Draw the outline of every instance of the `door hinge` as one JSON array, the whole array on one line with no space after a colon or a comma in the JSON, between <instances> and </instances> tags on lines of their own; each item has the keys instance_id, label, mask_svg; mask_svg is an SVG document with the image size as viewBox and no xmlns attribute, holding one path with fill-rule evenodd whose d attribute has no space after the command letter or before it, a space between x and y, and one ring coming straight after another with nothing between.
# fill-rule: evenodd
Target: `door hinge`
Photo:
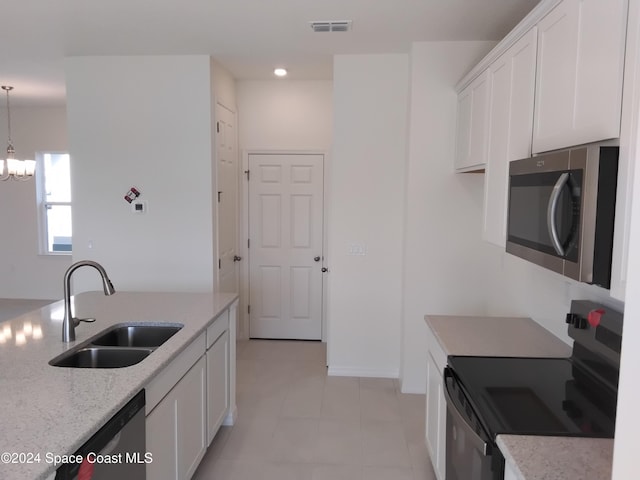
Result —
<instances>
[{"instance_id":1,"label":"door hinge","mask_svg":"<svg viewBox=\"0 0 640 480\"><path fill-rule=\"evenodd\" d=\"M221 269L221 259L219 259L218 262L218 268Z\"/></svg>"},{"instance_id":2,"label":"door hinge","mask_svg":"<svg viewBox=\"0 0 640 480\"><path fill-rule=\"evenodd\" d=\"M221 132L220 131L220 123L218 122L216 122L216 125L217 133Z\"/></svg>"},{"instance_id":3,"label":"door hinge","mask_svg":"<svg viewBox=\"0 0 640 480\"><path fill-rule=\"evenodd\" d=\"M248 239L247 242L247 248L250 248L250 239Z\"/></svg>"},{"instance_id":4,"label":"door hinge","mask_svg":"<svg viewBox=\"0 0 640 480\"><path fill-rule=\"evenodd\" d=\"M219 204L221 200L221 197L222 191L218 191L217 194L217 200Z\"/></svg>"},{"instance_id":5,"label":"door hinge","mask_svg":"<svg viewBox=\"0 0 640 480\"><path fill-rule=\"evenodd\" d=\"M252 313L251 312L251 306L249 305L248 304L247 309L248 314Z\"/></svg>"},{"instance_id":6,"label":"door hinge","mask_svg":"<svg viewBox=\"0 0 640 480\"><path fill-rule=\"evenodd\" d=\"M250 179L250 170L245 170L244 173L245 173L247 177L247 181L251 180Z\"/></svg>"}]
</instances>

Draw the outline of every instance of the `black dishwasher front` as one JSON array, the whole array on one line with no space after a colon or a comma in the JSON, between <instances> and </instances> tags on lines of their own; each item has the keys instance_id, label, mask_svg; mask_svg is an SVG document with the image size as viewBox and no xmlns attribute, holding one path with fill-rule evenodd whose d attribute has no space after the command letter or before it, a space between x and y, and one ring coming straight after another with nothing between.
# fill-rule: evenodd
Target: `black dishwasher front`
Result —
<instances>
[{"instance_id":1,"label":"black dishwasher front","mask_svg":"<svg viewBox=\"0 0 640 480\"><path fill-rule=\"evenodd\" d=\"M145 425L145 391L142 390L116 414L72 456L79 461L61 465L57 470L55 480L77 480L82 467L82 478L89 478L93 480L133 479L138 480L146 480L146 454Z\"/></svg>"}]
</instances>

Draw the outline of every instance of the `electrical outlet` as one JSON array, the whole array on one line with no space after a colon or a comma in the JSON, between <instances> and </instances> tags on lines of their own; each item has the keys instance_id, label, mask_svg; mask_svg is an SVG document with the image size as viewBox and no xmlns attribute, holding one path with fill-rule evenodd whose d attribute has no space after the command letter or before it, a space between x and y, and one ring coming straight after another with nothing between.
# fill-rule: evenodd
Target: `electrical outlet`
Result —
<instances>
[{"instance_id":1,"label":"electrical outlet","mask_svg":"<svg viewBox=\"0 0 640 480\"><path fill-rule=\"evenodd\" d=\"M348 255L353 256L362 256L366 255L366 247L364 244L354 243L350 243L347 250L348 251Z\"/></svg>"}]
</instances>

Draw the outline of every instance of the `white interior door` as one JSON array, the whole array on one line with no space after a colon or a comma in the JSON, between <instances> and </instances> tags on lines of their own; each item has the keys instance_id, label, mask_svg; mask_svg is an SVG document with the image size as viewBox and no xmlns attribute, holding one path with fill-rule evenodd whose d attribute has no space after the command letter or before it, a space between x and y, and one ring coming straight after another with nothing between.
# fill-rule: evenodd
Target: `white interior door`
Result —
<instances>
[{"instance_id":1,"label":"white interior door","mask_svg":"<svg viewBox=\"0 0 640 480\"><path fill-rule=\"evenodd\" d=\"M238 167L236 131L235 124L235 113L217 103L216 113L217 184L218 206L217 211L219 271L218 276L218 290L222 292L235 293L239 291L239 284L238 267L235 261L238 249Z\"/></svg>"},{"instance_id":2,"label":"white interior door","mask_svg":"<svg viewBox=\"0 0 640 480\"><path fill-rule=\"evenodd\" d=\"M275 338L321 340L322 331L323 199L323 154L249 154L249 303L250 309L249 334L251 338Z\"/></svg>"}]
</instances>

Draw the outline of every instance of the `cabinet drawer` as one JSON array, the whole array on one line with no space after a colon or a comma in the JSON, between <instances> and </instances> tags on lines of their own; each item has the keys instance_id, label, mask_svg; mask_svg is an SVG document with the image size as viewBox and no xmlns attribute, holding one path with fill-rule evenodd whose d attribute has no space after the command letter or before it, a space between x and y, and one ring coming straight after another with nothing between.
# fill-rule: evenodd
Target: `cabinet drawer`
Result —
<instances>
[{"instance_id":1,"label":"cabinet drawer","mask_svg":"<svg viewBox=\"0 0 640 480\"><path fill-rule=\"evenodd\" d=\"M146 415L148 415L153 409L167 394L190 369L206 351L206 340L204 332L187 347L163 370L155 377L153 378L145 388L146 392Z\"/></svg>"},{"instance_id":2,"label":"cabinet drawer","mask_svg":"<svg viewBox=\"0 0 640 480\"><path fill-rule=\"evenodd\" d=\"M217 317L214 321L207 329L206 335L207 339L206 344L206 348L209 349L222 334L229 329L229 310L225 310L222 314Z\"/></svg>"}]
</instances>

